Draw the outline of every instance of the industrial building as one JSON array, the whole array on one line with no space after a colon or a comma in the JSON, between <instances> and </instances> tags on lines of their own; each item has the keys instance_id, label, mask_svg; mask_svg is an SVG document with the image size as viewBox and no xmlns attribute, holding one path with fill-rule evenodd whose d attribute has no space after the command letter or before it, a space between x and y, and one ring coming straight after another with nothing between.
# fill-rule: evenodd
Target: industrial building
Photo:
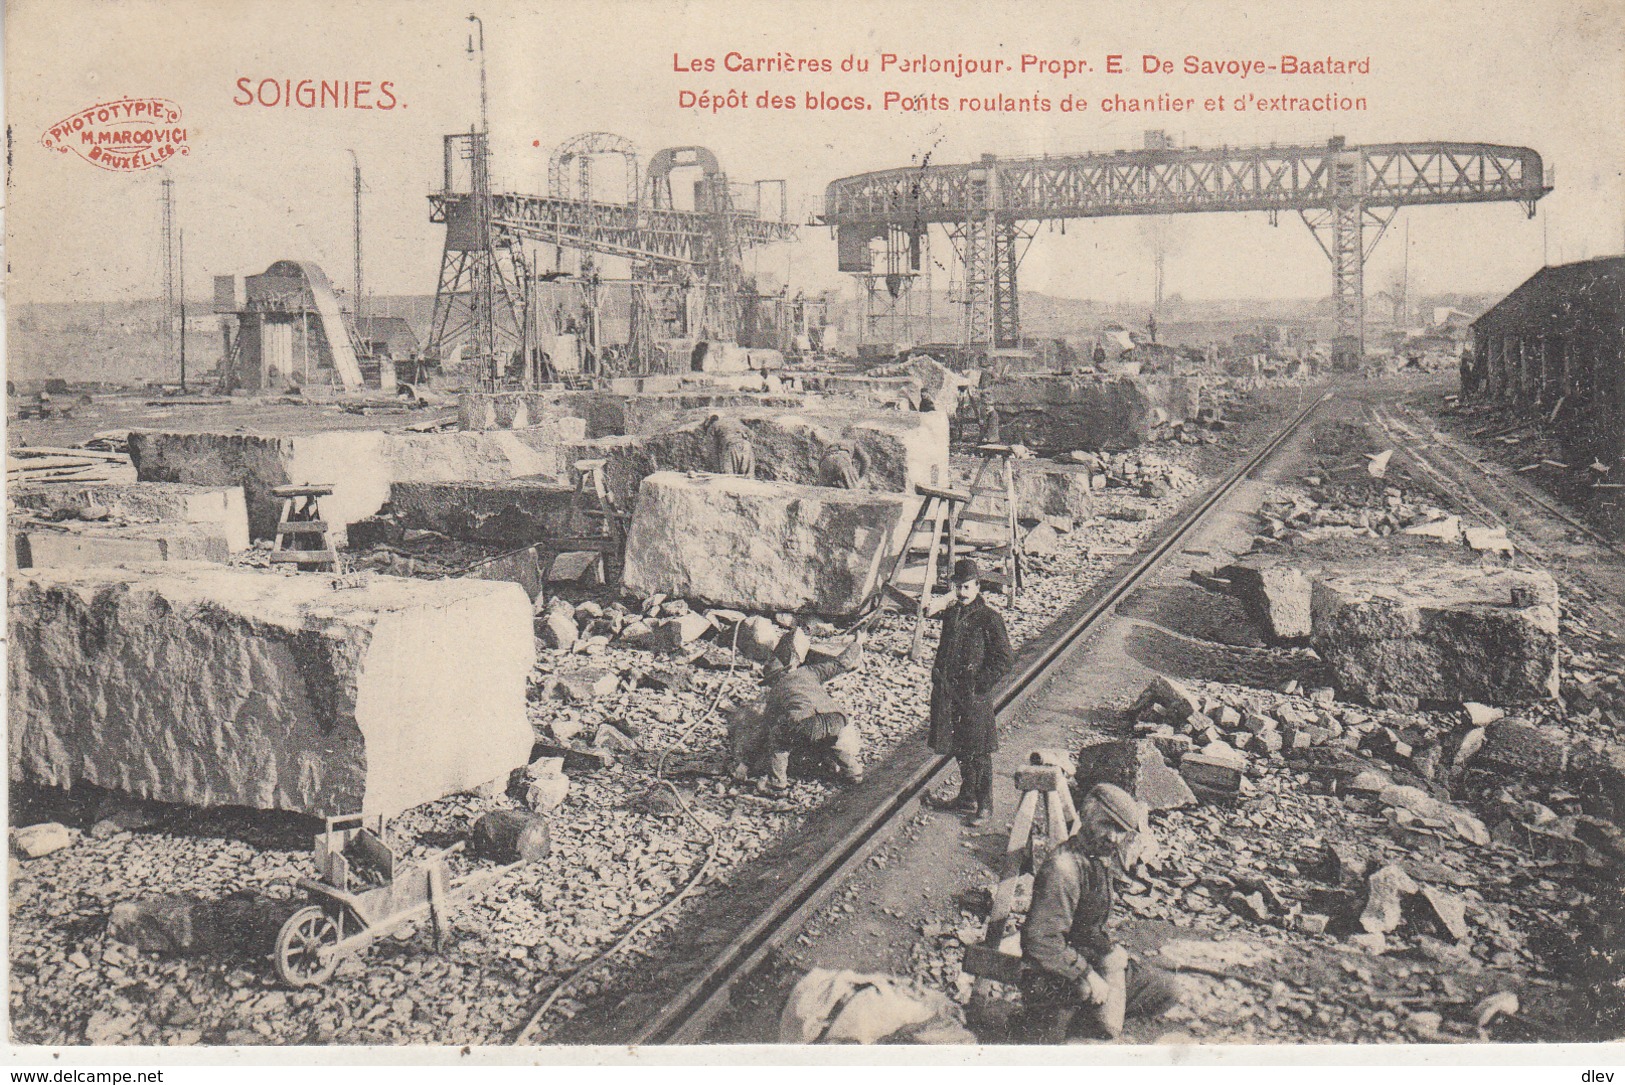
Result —
<instances>
[{"instance_id":1,"label":"industrial building","mask_svg":"<svg viewBox=\"0 0 1625 1085\"><path fill-rule=\"evenodd\" d=\"M1466 390L1490 400L1525 410L1538 410L1556 425L1557 435L1571 463L1598 463L1605 487L1624 481L1625 425L1625 257L1614 256L1543 268L1474 322L1474 371Z\"/></svg>"}]
</instances>

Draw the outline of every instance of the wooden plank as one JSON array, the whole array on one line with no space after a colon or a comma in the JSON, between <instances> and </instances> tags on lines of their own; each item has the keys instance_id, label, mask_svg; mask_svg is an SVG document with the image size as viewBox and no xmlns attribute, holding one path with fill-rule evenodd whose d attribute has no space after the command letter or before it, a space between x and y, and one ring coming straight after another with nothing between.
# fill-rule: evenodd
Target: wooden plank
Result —
<instances>
[{"instance_id":1,"label":"wooden plank","mask_svg":"<svg viewBox=\"0 0 1625 1085\"><path fill-rule=\"evenodd\" d=\"M1064 777L1062 771L1058 766L1048 765L1018 767L1014 774L1015 787L1021 792L1030 792L1052 793L1064 787Z\"/></svg>"},{"instance_id":2,"label":"wooden plank","mask_svg":"<svg viewBox=\"0 0 1625 1085\"><path fill-rule=\"evenodd\" d=\"M325 534L328 529L327 521L316 519L317 520L291 521L280 522L277 529L278 534L291 535L310 535Z\"/></svg>"},{"instance_id":3,"label":"wooden plank","mask_svg":"<svg viewBox=\"0 0 1625 1085\"><path fill-rule=\"evenodd\" d=\"M337 554L331 550L315 550L307 551L283 550L270 552L269 559L273 563L296 564L337 564Z\"/></svg>"},{"instance_id":4,"label":"wooden plank","mask_svg":"<svg viewBox=\"0 0 1625 1085\"><path fill-rule=\"evenodd\" d=\"M1022 959L986 945L965 946L961 968L964 972L982 979L1009 984L1018 984L1021 977Z\"/></svg>"}]
</instances>

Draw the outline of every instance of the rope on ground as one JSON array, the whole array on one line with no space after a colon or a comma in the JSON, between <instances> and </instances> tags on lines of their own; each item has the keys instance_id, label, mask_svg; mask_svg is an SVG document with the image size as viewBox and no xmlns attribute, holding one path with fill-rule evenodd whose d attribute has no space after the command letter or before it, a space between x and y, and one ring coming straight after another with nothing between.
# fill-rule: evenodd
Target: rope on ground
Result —
<instances>
[{"instance_id":1,"label":"rope on ground","mask_svg":"<svg viewBox=\"0 0 1625 1085\"><path fill-rule=\"evenodd\" d=\"M739 628L736 624L732 641L729 667L718 687L717 692L706 712L696 718L678 734L677 739L663 751L656 765L656 779L671 792L686 816L708 839L705 859L690 880L662 906L637 922L613 944L570 973L559 982L513 1036L511 1044L523 1044L559 999L580 980L620 951L650 925L666 915L693 892L708 876L716 860L719 841L715 833L699 819L681 793L663 775L666 758L678 744L715 713L738 662L737 644Z\"/></svg>"}]
</instances>

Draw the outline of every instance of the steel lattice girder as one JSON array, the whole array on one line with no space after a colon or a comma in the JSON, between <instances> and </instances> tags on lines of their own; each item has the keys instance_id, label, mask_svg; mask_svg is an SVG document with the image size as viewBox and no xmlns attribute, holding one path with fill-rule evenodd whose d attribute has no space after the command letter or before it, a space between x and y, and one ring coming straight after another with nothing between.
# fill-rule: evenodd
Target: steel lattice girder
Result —
<instances>
[{"instance_id":1,"label":"steel lattice girder","mask_svg":"<svg viewBox=\"0 0 1625 1085\"><path fill-rule=\"evenodd\" d=\"M503 193L491 195L491 223L498 245L505 235L607 255L666 264L704 267L714 261L716 238L712 213L553 197ZM794 224L765 221L747 213L732 213L734 234L742 248L795 239L798 231ZM442 223L472 196L465 193L431 193L431 222Z\"/></svg>"},{"instance_id":2,"label":"steel lattice girder","mask_svg":"<svg viewBox=\"0 0 1625 1085\"><path fill-rule=\"evenodd\" d=\"M1514 200L1530 205L1547 192L1541 155L1528 148L1475 143L1423 142L1340 147L1335 145L1140 151L997 160L1000 219L1017 221L1188 212L1301 210L1328 206L1334 198L1331 166L1357 155L1357 192L1367 206L1406 206ZM827 188L823 224L872 233L893 224L907 227L962 222L980 208L971 175L990 166L990 162L883 170L835 180Z\"/></svg>"}]
</instances>

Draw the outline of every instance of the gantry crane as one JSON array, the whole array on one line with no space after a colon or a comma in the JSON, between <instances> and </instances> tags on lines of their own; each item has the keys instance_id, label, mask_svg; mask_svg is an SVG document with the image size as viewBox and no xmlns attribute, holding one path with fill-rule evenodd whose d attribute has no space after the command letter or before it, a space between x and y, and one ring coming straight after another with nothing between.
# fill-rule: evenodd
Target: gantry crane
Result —
<instances>
[{"instance_id":1,"label":"gantry crane","mask_svg":"<svg viewBox=\"0 0 1625 1085\"><path fill-rule=\"evenodd\" d=\"M486 157L480 132L446 136L442 190L430 194L432 221L447 226L429 349L442 359L459 342L497 358L525 348L527 282L533 273L522 250L526 240L580 253L625 258L633 268L631 366L645 372L654 355L652 338L734 339L739 323L743 252L753 246L796 239L796 226L736 207L728 179L715 155L704 147L675 147L656 152L640 175L636 152L626 140L604 133L588 133L559 146L551 160L548 196L490 191L481 167ZM628 158L626 202L595 198L590 179L590 161L601 154ZM692 209L680 209L673 198L672 174L685 169L697 170ZM472 164L465 184L460 162Z\"/></svg>"},{"instance_id":2,"label":"gantry crane","mask_svg":"<svg viewBox=\"0 0 1625 1085\"><path fill-rule=\"evenodd\" d=\"M945 228L963 268L964 340L968 346L1011 347L1020 343L1017 268L1040 223L1047 221L1125 215L1264 211L1274 225L1281 211L1297 211L1332 263L1334 305L1339 335L1364 337L1364 264L1399 207L1515 200L1533 217L1536 202L1547 193L1541 156L1529 148L1458 142L1387 143L1351 147L1336 136L1323 145L1201 149L1155 146L1139 151L1019 158L984 155L977 163L887 169L839 179L828 185L822 224L835 227L840 271L855 273L873 289L877 276L871 241L884 241L888 285L895 296L919 272L922 241L933 224Z\"/></svg>"}]
</instances>

